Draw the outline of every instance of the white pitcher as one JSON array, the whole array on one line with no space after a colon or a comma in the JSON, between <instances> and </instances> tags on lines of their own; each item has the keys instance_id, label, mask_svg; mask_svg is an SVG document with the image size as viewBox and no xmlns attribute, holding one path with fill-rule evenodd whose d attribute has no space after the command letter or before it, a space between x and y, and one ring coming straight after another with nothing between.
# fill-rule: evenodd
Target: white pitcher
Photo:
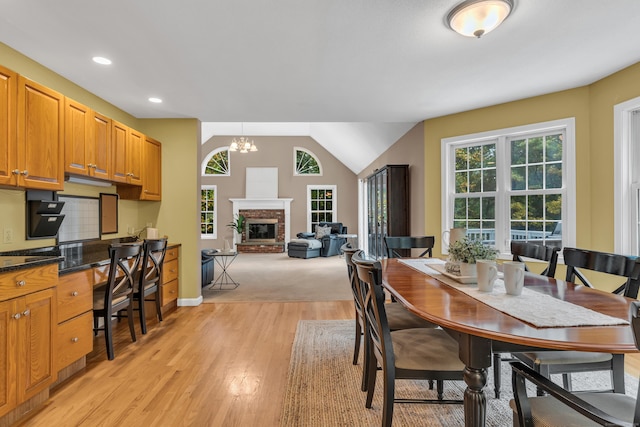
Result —
<instances>
[{"instance_id":1,"label":"white pitcher","mask_svg":"<svg viewBox=\"0 0 640 427\"><path fill-rule=\"evenodd\" d=\"M443 241L447 247L456 242L463 239L466 235L466 228L451 228L450 230L446 230L442 233L442 237Z\"/></svg>"}]
</instances>

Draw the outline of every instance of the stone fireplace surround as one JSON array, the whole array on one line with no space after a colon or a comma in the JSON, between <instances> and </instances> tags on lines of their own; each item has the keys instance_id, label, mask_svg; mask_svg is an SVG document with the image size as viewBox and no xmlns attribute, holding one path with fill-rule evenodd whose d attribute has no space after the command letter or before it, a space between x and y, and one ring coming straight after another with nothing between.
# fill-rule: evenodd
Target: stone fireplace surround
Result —
<instances>
[{"instance_id":1,"label":"stone fireplace surround","mask_svg":"<svg viewBox=\"0 0 640 427\"><path fill-rule=\"evenodd\" d=\"M240 236L234 236L235 240L240 237L241 241L235 241L238 252L265 253L279 253L284 252L286 244L290 239L290 204L293 199L278 198L272 199L267 199L258 198L254 199L229 199L233 204L233 216L241 214L248 218L271 219L278 219L277 239L275 243L250 243L244 242L245 237L244 233Z\"/></svg>"}]
</instances>

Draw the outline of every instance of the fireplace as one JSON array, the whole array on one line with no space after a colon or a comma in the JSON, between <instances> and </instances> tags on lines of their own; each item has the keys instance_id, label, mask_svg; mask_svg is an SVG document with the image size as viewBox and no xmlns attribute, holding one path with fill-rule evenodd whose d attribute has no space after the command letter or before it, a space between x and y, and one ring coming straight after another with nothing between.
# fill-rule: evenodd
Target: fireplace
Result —
<instances>
[{"instance_id":1,"label":"fireplace","mask_svg":"<svg viewBox=\"0 0 640 427\"><path fill-rule=\"evenodd\" d=\"M256 218L246 218L246 236L245 240L247 243L254 242L258 243L261 242L276 242L278 234L278 219Z\"/></svg>"}]
</instances>

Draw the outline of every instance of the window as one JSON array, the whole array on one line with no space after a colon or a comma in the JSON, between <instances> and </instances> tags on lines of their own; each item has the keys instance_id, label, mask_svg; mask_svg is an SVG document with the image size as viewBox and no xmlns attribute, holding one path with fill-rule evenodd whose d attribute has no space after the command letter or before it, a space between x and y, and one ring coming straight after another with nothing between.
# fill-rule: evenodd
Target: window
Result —
<instances>
[{"instance_id":1,"label":"window","mask_svg":"<svg viewBox=\"0 0 640 427\"><path fill-rule=\"evenodd\" d=\"M614 239L614 249L616 253L635 255L640 255L640 171L637 166L640 161L640 97L619 104L614 107Z\"/></svg>"},{"instance_id":2,"label":"window","mask_svg":"<svg viewBox=\"0 0 640 427\"><path fill-rule=\"evenodd\" d=\"M307 204L308 219L307 224L309 231L314 231L317 224L321 222L335 222L337 217L337 200L336 185L319 186L310 186L307 186L308 201Z\"/></svg>"},{"instance_id":3,"label":"window","mask_svg":"<svg viewBox=\"0 0 640 427\"><path fill-rule=\"evenodd\" d=\"M213 239L217 238L217 217L216 213L217 197L217 185L203 185L201 188L201 238L206 239Z\"/></svg>"},{"instance_id":4,"label":"window","mask_svg":"<svg viewBox=\"0 0 640 427\"><path fill-rule=\"evenodd\" d=\"M307 175L322 176L322 171L321 165L317 157L313 153L306 149L298 147L295 147L294 150L294 175Z\"/></svg>"},{"instance_id":5,"label":"window","mask_svg":"<svg viewBox=\"0 0 640 427\"><path fill-rule=\"evenodd\" d=\"M206 156L204 161L202 164L202 175L215 175L230 176L229 152L227 147L222 147L213 151Z\"/></svg>"},{"instance_id":6,"label":"window","mask_svg":"<svg viewBox=\"0 0 640 427\"><path fill-rule=\"evenodd\" d=\"M575 212L574 119L556 121L452 138L442 140L442 169L446 178L442 196L443 218L443 231L452 227L466 228L469 236L495 246L503 253L508 253L511 240L533 241L561 247L575 243Z\"/></svg>"}]
</instances>

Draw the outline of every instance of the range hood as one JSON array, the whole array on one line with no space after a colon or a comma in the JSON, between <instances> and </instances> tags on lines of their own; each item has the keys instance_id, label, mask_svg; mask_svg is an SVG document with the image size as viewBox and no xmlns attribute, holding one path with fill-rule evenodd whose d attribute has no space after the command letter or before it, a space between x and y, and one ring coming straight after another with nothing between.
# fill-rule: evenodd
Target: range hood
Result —
<instances>
[{"instance_id":1,"label":"range hood","mask_svg":"<svg viewBox=\"0 0 640 427\"><path fill-rule=\"evenodd\" d=\"M27 202L26 213L26 239L32 239L55 238L61 225L65 215L60 213L65 203L57 200L57 195L55 192L43 191L26 191Z\"/></svg>"}]
</instances>

